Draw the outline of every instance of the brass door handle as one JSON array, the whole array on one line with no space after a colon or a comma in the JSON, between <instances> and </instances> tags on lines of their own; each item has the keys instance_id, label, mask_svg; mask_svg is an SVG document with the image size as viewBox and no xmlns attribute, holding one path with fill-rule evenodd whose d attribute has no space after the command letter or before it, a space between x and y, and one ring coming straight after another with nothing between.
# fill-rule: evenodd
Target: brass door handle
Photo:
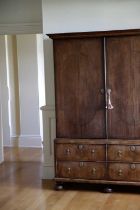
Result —
<instances>
[{"instance_id":1,"label":"brass door handle","mask_svg":"<svg viewBox=\"0 0 140 210\"><path fill-rule=\"evenodd\" d=\"M106 96L107 100L106 109L109 109L110 110L114 108L113 104L112 106L111 97L111 89L107 89L106 93L107 95Z\"/></svg>"},{"instance_id":2,"label":"brass door handle","mask_svg":"<svg viewBox=\"0 0 140 210\"><path fill-rule=\"evenodd\" d=\"M134 152L136 149L136 147L132 145L131 147L130 145L130 151Z\"/></svg>"}]
</instances>

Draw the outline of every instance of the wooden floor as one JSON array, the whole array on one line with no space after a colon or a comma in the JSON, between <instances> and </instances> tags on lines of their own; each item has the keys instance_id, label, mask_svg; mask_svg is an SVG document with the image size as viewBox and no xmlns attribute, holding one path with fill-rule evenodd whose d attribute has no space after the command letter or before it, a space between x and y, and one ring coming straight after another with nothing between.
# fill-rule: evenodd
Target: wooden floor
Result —
<instances>
[{"instance_id":1,"label":"wooden floor","mask_svg":"<svg viewBox=\"0 0 140 210\"><path fill-rule=\"evenodd\" d=\"M0 165L0 210L140 210L140 189L135 187L128 188L124 187L115 188L114 192L110 194L107 194L100 191L104 188L98 186L81 184L73 185L67 185L64 191L55 191L53 188L54 184L53 181L41 181L42 171L42 151L39 149L11 149L5 148L5 162Z\"/></svg>"}]
</instances>

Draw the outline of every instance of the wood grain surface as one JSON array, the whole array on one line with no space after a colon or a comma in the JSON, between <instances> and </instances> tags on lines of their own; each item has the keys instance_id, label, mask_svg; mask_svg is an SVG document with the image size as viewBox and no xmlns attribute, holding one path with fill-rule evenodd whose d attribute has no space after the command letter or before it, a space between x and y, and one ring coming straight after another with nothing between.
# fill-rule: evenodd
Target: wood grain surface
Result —
<instances>
[{"instance_id":1,"label":"wood grain surface","mask_svg":"<svg viewBox=\"0 0 140 210\"><path fill-rule=\"evenodd\" d=\"M101 93L101 89L105 90L104 89L104 84L103 49L103 39L99 38L89 39L87 38L83 40L79 39L63 40L54 40L54 55L55 73L56 101L56 107L57 133L57 137L80 138L106 138L105 127L105 95Z\"/></svg>"},{"instance_id":2,"label":"wood grain surface","mask_svg":"<svg viewBox=\"0 0 140 210\"><path fill-rule=\"evenodd\" d=\"M139 95L140 87L140 36L128 36L124 37L119 37L107 38L106 47L107 45L107 85L111 90L111 99L114 109L108 111L108 130L109 138L139 139L140 135L140 93Z\"/></svg>"}]
</instances>

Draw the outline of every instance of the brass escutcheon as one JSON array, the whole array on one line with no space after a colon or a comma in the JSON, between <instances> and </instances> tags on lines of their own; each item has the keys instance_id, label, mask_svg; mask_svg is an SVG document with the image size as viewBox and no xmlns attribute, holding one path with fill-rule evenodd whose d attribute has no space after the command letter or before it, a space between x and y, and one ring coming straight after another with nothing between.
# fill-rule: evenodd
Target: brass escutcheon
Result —
<instances>
[{"instance_id":1,"label":"brass escutcheon","mask_svg":"<svg viewBox=\"0 0 140 210\"><path fill-rule=\"evenodd\" d=\"M71 168L67 168L69 174L71 172Z\"/></svg>"},{"instance_id":2,"label":"brass escutcheon","mask_svg":"<svg viewBox=\"0 0 140 210\"><path fill-rule=\"evenodd\" d=\"M93 168L92 170L92 174L95 175L96 173L96 168Z\"/></svg>"},{"instance_id":3,"label":"brass escutcheon","mask_svg":"<svg viewBox=\"0 0 140 210\"><path fill-rule=\"evenodd\" d=\"M135 170L136 166L135 164L131 164L130 167L132 170Z\"/></svg>"},{"instance_id":4,"label":"brass escutcheon","mask_svg":"<svg viewBox=\"0 0 140 210\"><path fill-rule=\"evenodd\" d=\"M81 150L85 147L82 145L78 145L78 149Z\"/></svg>"},{"instance_id":5,"label":"brass escutcheon","mask_svg":"<svg viewBox=\"0 0 140 210\"><path fill-rule=\"evenodd\" d=\"M68 148L65 150L67 155L71 154L70 153L70 149Z\"/></svg>"},{"instance_id":6,"label":"brass escutcheon","mask_svg":"<svg viewBox=\"0 0 140 210\"><path fill-rule=\"evenodd\" d=\"M120 150L119 149L117 153L118 157L122 157L122 151Z\"/></svg>"},{"instance_id":7,"label":"brass escutcheon","mask_svg":"<svg viewBox=\"0 0 140 210\"><path fill-rule=\"evenodd\" d=\"M120 176L122 176L122 171L123 173L122 169L119 169L118 174Z\"/></svg>"},{"instance_id":8,"label":"brass escutcheon","mask_svg":"<svg viewBox=\"0 0 140 210\"><path fill-rule=\"evenodd\" d=\"M79 165L81 167L85 166L84 165L84 162L80 162Z\"/></svg>"}]
</instances>

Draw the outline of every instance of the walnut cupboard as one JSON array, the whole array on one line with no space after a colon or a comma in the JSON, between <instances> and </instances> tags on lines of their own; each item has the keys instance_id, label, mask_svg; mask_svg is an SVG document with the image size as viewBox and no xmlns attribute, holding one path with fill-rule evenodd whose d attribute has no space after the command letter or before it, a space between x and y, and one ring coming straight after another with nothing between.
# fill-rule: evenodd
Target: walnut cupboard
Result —
<instances>
[{"instance_id":1,"label":"walnut cupboard","mask_svg":"<svg viewBox=\"0 0 140 210\"><path fill-rule=\"evenodd\" d=\"M92 32L81 33L61 34L50 34L49 37L53 39L54 51L55 81L56 105L56 128L55 151L55 178L56 182L79 182L139 185L140 183L140 30L126 30L122 31Z\"/></svg>"}]
</instances>

